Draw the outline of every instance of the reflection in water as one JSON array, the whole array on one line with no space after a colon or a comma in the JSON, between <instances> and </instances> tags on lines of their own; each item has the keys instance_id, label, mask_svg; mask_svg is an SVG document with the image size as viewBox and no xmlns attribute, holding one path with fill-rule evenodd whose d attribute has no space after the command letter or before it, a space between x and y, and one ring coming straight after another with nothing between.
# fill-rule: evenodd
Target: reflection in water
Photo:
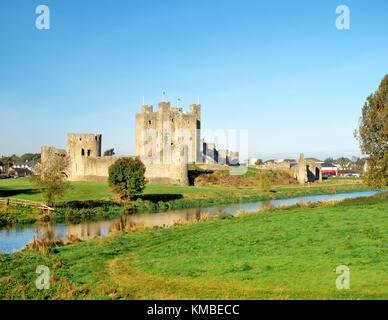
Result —
<instances>
[{"instance_id":1,"label":"reflection in water","mask_svg":"<svg viewBox=\"0 0 388 320\"><path fill-rule=\"evenodd\" d=\"M289 206L301 203L311 203L320 201L337 200L344 200L342 199L370 196L375 194L379 191L367 191L344 194L322 195L285 199L281 199L270 201L262 201L223 206L204 208L197 208L178 210L156 213L124 215L118 218L104 221L90 221L77 224L51 223L42 223L31 225L17 225L13 227L0 229L0 252L10 253L25 247L26 244L35 238L52 240L55 239L62 239L65 243L69 239L73 239L88 240L93 238L107 235L111 232L120 231L130 231L139 228L168 227L177 224L183 224L189 222L196 222L213 216L222 214L237 215L241 213L249 213L256 212L261 210L283 206Z\"/></svg>"},{"instance_id":2,"label":"reflection in water","mask_svg":"<svg viewBox=\"0 0 388 320\"><path fill-rule=\"evenodd\" d=\"M125 215L116 220L116 223L113 223L109 231L129 231L135 229L141 228L158 227L167 227L178 224L182 224L191 221L198 221L202 219L204 215L201 208L194 208L190 209L175 211L167 212L155 213L132 215Z\"/></svg>"}]
</instances>

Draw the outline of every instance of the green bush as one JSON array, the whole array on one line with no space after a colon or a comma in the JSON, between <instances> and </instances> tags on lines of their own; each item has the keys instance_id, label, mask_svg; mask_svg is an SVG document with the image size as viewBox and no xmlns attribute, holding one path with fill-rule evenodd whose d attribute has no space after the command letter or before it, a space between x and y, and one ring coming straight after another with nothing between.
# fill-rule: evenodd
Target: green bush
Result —
<instances>
[{"instance_id":1,"label":"green bush","mask_svg":"<svg viewBox=\"0 0 388 320\"><path fill-rule=\"evenodd\" d=\"M123 199L127 199L129 200L135 196L141 194L145 187L146 181L144 176L145 172L145 167L143 163L137 158L124 158L117 160L114 164L109 167L109 179L108 177L109 184L114 192L118 194Z\"/></svg>"}]
</instances>

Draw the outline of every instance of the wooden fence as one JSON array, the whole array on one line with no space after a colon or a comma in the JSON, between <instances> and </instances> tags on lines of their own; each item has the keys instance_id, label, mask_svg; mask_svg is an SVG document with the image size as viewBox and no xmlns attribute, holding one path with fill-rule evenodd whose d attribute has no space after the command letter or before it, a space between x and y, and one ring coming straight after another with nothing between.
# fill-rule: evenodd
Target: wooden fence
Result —
<instances>
[{"instance_id":1,"label":"wooden fence","mask_svg":"<svg viewBox=\"0 0 388 320\"><path fill-rule=\"evenodd\" d=\"M39 202L28 200L21 199L7 198L0 198L0 204L10 205L14 205L26 207L33 207L41 209L41 210L54 211L54 208L52 208L48 206L41 202Z\"/></svg>"}]
</instances>

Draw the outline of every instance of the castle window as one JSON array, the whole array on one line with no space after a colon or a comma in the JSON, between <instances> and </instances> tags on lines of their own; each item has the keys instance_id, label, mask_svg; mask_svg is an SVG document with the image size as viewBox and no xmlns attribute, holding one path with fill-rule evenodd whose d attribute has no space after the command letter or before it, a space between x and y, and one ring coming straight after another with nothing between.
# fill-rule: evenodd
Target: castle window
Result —
<instances>
[{"instance_id":1,"label":"castle window","mask_svg":"<svg viewBox=\"0 0 388 320\"><path fill-rule=\"evenodd\" d=\"M148 122L150 126L152 123L152 121L150 120Z\"/></svg>"},{"instance_id":2,"label":"castle window","mask_svg":"<svg viewBox=\"0 0 388 320\"><path fill-rule=\"evenodd\" d=\"M80 136L79 140L82 141L82 138Z\"/></svg>"},{"instance_id":3,"label":"castle window","mask_svg":"<svg viewBox=\"0 0 388 320\"><path fill-rule=\"evenodd\" d=\"M91 150L88 150L87 152L87 156L91 156Z\"/></svg>"},{"instance_id":4,"label":"castle window","mask_svg":"<svg viewBox=\"0 0 388 320\"><path fill-rule=\"evenodd\" d=\"M85 150L83 148L81 151L81 155L84 156L85 154Z\"/></svg>"}]
</instances>

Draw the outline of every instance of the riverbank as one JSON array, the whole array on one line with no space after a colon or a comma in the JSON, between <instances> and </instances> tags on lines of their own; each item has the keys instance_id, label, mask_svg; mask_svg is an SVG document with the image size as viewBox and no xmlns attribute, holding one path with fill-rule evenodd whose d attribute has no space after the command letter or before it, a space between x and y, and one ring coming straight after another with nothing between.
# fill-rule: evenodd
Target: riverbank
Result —
<instances>
[{"instance_id":1,"label":"riverbank","mask_svg":"<svg viewBox=\"0 0 388 320\"><path fill-rule=\"evenodd\" d=\"M5 299L388 299L388 267L386 263L388 235L388 194L380 194L370 198L354 199L335 204L319 204L266 211L256 214L210 220L195 224L125 233L119 232L106 237L69 245L52 247L49 253L41 253L34 250L26 250L10 255L0 255L0 298ZM36 277L35 269L39 265L49 266L51 274L51 285L49 290L38 291L34 285ZM338 265L348 265L351 275L350 290L337 290L335 284L338 276L335 271Z\"/></svg>"},{"instance_id":2,"label":"riverbank","mask_svg":"<svg viewBox=\"0 0 388 320\"><path fill-rule=\"evenodd\" d=\"M32 223L40 221L69 222L75 223L80 221L104 219L117 217L128 211L136 213L153 212L200 207L205 207L243 202L279 199L313 195L353 192L371 190L368 186L360 181L352 179L353 180L330 180L323 183L316 183L309 185L283 185L273 186L268 193L259 187L204 187L165 185L147 185L144 194L133 201L125 203L115 201L115 196L111 191L107 183L101 182L73 182L71 190L63 200L59 202L54 212L49 214L38 209L0 205L0 227L20 223ZM43 201L39 190L33 189L28 179L9 179L0 181L0 196L5 197L38 201Z\"/></svg>"}]
</instances>

